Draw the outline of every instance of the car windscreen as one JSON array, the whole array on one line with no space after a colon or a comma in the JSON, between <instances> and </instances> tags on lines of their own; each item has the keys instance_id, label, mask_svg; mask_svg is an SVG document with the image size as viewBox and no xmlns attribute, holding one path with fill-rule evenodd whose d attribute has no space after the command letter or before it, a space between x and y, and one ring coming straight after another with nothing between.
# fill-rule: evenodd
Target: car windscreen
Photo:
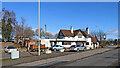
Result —
<instances>
[{"instance_id":1,"label":"car windscreen","mask_svg":"<svg viewBox=\"0 0 120 68\"><path fill-rule=\"evenodd\" d=\"M59 47L59 45L55 45L52 47Z\"/></svg>"},{"instance_id":2,"label":"car windscreen","mask_svg":"<svg viewBox=\"0 0 120 68\"><path fill-rule=\"evenodd\" d=\"M14 49L14 47L13 46L9 46L8 49Z\"/></svg>"},{"instance_id":3,"label":"car windscreen","mask_svg":"<svg viewBox=\"0 0 120 68\"><path fill-rule=\"evenodd\" d=\"M75 47L75 45L70 46L73 47Z\"/></svg>"},{"instance_id":4,"label":"car windscreen","mask_svg":"<svg viewBox=\"0 0 120 68\"><path fill-rule=\"evenodd\" d=\"M80 45L75 46L78 47L80 47Z\"/></svg>"}]
</instances>

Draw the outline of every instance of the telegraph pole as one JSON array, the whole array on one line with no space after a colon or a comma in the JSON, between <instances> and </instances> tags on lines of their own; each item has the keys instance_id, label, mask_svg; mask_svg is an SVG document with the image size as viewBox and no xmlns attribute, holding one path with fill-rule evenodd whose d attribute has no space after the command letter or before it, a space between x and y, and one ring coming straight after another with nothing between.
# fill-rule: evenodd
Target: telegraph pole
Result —
<instances>
[{"instance_id":1,"label":"telegraph pole","mask_svg":"<svg viewBox=\"0 0 120 68\"><path fill-rule=\"evenodd\" d=\"M38 55L40 55L40 0L39 0L38 5L39 3L38 12L38 24L39 22L38 27L39 33L38 31L39 39L38 37L39 41L38 50Z\"/></svg>"}]
</instances>

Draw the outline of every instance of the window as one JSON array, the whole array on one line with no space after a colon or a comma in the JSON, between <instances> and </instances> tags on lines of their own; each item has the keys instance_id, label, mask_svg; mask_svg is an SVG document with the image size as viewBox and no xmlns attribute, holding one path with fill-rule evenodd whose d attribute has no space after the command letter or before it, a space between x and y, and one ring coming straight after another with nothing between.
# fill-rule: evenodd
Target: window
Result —
<instances>
[{"instance_id":1,"label":"window","mask_svg":"<svg viewBox=\"0 0 120 68\"><path fill-rule=\"evenodd\" d=\"M77 47L80 47L80 45L77 45Z\"/></svg>"},{"instance_id":2,"label":"window","mask_svg":"<svg viewBox=\"0 0 120 68\"><path fill-rule=\"evenodd\" d=\"M75 45L70 46L73 47L75 47Z\"/></svg>"},{"instance_id":3,"label":"window","mask_svg":"<svg viewBox=\"0 0 120 68\"><path fill-rule=\"evenodd\" d=\"M71 45L71 42L64 42L61 44L66 45Z\"/></svg>"},{"instance_id":4,"label":"window","mask_svg":"<svg viewBox=\"0 0 120 68\"><path fill-rule=\"evenodd\" d=\"M70 38L70 36L67 37Z\"/></svg>"},{"instance_id":5,"label":"window","mask_svg":"<svg viewBox=\"0 0 120 68\"><path fill-rule=\"evenodd\" d=\"M59 47L57 44L56 47Z\"/></svg>"},{"instance_id":6,"label":"window","mask_svg":"<svg viewBox=\"0 0 120 68\"><path fill-rule=\"evenodd\" d=\"M89 38L87 35L86 38Z\"/></svg>"},{"instance_id":7,"label":"window","mask_svg":"<svg viewBox=\"0 0 120 68\"><path fill-rule=\"evenodd\" d=\"M8 49L14 49L14 47L13 46L9 46Z\"/></svg>"},{"instance_id":8,"label":"window","mask_svg":"<svg viewBox=\"0 0 120 68\"><path fill-rule=\"evenodd\" d=\"M78 38L82 38L82 36L78 36Z\"/></svg>"},{"instance_id":9,"label":"window","mask_svg":"<svg viewBox=\"0 0 120 68\"><path fill-rule=\"evenodd\" d=\"M86 45L89 45L89 42L87 42Z\"/></svg>"}]
</instances>

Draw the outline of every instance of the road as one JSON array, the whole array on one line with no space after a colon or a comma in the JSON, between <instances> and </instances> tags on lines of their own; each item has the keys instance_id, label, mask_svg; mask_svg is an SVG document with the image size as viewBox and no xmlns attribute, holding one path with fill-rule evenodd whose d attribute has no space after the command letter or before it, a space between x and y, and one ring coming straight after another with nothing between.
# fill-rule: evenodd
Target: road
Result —
<instances>
[{"instance_id":1,"label":"road","mask_svg":"<svg viewBox=\"0 0 120 68\"><path fill-rule=\"evenodd\" d=\"M53 67L60 66L108 66L118 61L118 49L112 49L115 47L106 47L108 48L98 49L92 50L83 52L70 55L63 56L59 57L53 58L42 60L34 61L36 62L27 63L16 65L14 66L31 66L29 67L34 66L38 66L36 67L45 66L51 66L49 67L55 66Z\"/></svg>"},{"instance_id":2,"label":"road","mask_svg":"<svg viewBox=\"0 0 120 68\"><path fill-rule=\"evenodd\" d=\"M67 67L72 66L81 66L79 67L83 66L81 67L88 66L104 66L104 68L108 66L116 66L114 67L118 66L118 58L120 58L119 56L120 52L118 52L118 49L117 49L103 53L91 56L81 59L78 59L73 61L65 62L63 62L59 63L61 62L56 63L58 62L54 63L50 63L42 65L43 66L50 66L50 68L52 67L53 68L61 67L62 65L62 67L66 66L64 67L69 66Z\"/></svg>"},{"instance_id":3,"label":"road","mask_svg":"<svg viewBox=\"0 0 120 68\"><path fill-rule=\"evenodd\" d=\"M65 64L65 63L57 66L110 66L114 65L115 66L116 65L117 67L118 63L118 49L115 50L109 51L110 52L105 52L105 53L92 56L82 59L70 62L69 62Z\"/></svg>"}]
</instances>

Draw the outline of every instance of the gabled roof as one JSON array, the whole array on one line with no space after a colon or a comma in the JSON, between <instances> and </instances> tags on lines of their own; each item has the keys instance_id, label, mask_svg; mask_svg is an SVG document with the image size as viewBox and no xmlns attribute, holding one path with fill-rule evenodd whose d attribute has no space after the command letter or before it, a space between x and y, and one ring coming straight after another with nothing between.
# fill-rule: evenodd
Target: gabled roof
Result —
<instances>
[{"instance_id":1,"label":"gabled roof","mask_svg":"<svg viewBox=\"0 0 120 68\"><path fill-rule=\"evenodd\" d=\"M61 29L60 31L62 32L65 37L70 36L71 36L71 37L75 35L73 34L72 34L70 30L65 30Z\"/></svg>"},{"instance_id":2,"label":"gabled roof","mask_svg":"<svg viewBox=\"0 0 120 68\"><path fill-rule=\"evenodd\" d=\"M76 36L80 31L83 35L84 36L86 37L87 36L91 37L90 34L89 34L85 31L80 30L82 29L74 30L72 34L71 31L72 30L67 30L61 29L60 31L62 32L65 37L71 36L72 37Z\"/></svg>"},{"instance_id":3,"label":"gabled roof","mask_svg":"<svg viewBox=\"0 0 120 68\"><path fill-rule=\"evenodd\" d=\"M82 32L85 37L89 36L87 37L93 37L85 31L82 31Z\"/></svg>"},{"instance_id":4,"label":"gabled roof","mask_svg":"<svg viewBox=\"0 0 120 68\"><path fill-rule=\"evenodd\" d=\"M97 38L95 37L93 37L85 31L80 30L82 29L74 30L72 34L71 31L72 30L67 30L61 29L60 31L62 32L65 37L71 36L72 37L76 36L80 31L83 35L83 36L88 37L86 36L90 37L92 42L95 43L99 42Z\"/></svg>"}]
</instances>

